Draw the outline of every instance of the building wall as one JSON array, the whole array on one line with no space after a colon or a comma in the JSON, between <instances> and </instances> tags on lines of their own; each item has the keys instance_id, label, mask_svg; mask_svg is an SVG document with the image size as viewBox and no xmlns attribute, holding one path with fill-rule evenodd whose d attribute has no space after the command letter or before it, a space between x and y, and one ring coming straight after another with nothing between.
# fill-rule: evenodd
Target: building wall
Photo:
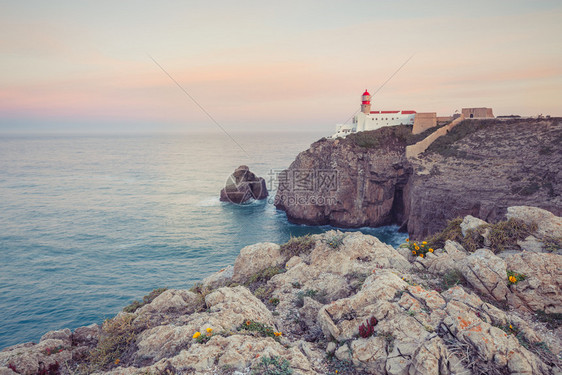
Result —
<instances>
[{"instance_id":1,"label":"building wall","mask_svg":"<svg viewBox=\"0 0 562 375\"><path fill-rule=\"evenodd\" d=\"M416 113L412 133L414 134L418 134L424 131L437 125L437 118L436 113Z\"/></svg>"},{"instance_id":2,"label":"building wall","mask_svg":"<svg viewBox=\"0 0 562 375\"><path fill-rule=\"evenodd\" d=\"M492 108L488 108L483 107L479 108L463 108L462 110L462 114L466 119L475 118L480 118L478 119L487 118L494 118L493 111L492 113Z\"/></svg>"}]
</instances>

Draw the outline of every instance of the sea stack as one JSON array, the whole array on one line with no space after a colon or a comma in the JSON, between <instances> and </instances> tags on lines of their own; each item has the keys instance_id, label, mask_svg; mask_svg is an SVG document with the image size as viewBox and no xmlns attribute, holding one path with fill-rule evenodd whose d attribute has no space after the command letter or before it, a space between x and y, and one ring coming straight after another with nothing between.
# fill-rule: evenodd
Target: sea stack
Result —
<instances>
[{"instance_id":1,"label":"sea stack","mask_svg":"<svg viewBox=\"0 0 562 375\"><path fill-rule=\"evenodd\" d=\"M220 201L229 202L237 204L242 204L252 199L258 200L265 199L268 195L266 184L264 178L257 176L249 170L249 167L245 165L241 165L231 174L227 180L226 185L220 192Z\"/></svg>"}]
</instances>

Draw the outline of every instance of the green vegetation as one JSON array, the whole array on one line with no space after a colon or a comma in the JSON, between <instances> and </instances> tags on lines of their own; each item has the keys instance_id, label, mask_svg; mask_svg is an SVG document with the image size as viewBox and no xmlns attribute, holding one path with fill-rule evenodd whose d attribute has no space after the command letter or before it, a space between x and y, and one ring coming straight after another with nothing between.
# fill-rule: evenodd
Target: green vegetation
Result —
<instances>
[{"instance_id":1,"label":"green vegetation","mask_svg":"<svg viewBox=\"0 0 562 375\"><path fill-rule=\"evenodd\" d=\"M428 247L436 248L442 248L447 240L455 241L459 243L469 252L473 252L479 248L484 247L484 239L482 235L488 230L488 239L490 243L490 248L494 253L498 253L507 249L518 247L517 241L522 240L537 230L537 224L526 224L524 221L513 218L505 221L501 221L495 224L489 224L483 225L474 230L468 230L466 237L463 237L460 226L462 222L462 218L458 218L449 221L446 227L443 231L437 233L427 239Z\"/></svg>"},{"instance_id":2,"label":"green vegetation","mask_svg":"<svg viewBox=\"0 0 562 375\"><path fill-rule=\"evenodd\" d=\"M258 272L250 277L244 285L249 286L256 283L265 283L271 279L275 275L285 272L284 268L277 266L272 266Z\"/></svg>"},{"instance_id":3,"label":"green vegetation","mask_svg":"<svg viewBox=\"0 0 562 375\"><path fill-rule=\"evenodd\" d=\"M562 313L547 313L541 310L540 310L536 312L537 319L545 323L546 323L547 327L551 329L556 329L562 326Z\"/></svg>"},{"instance_id":4,"label":"green vegetation","mask_svg":"<svg viewBox=\"0 0 562 375\"><path fill-rule=\"evenodd\" d=\"M294 256L298 256L302 254L307 254L311 252L315 245L315 241L309 233L307 235L299 237L295 237L291 236L290 240L285 244L281 245L280 250L281 254L285 256L287 260Z\"/></svg>"},{"instance_id":5,"label":"green vegetation","mask_svg":"<svg viewBox=\"0 0 562 375\"><path fill-rule=\"evenodd\" d=\"M293 374L293 370L290 367L289 361L281 357L277 356L269 357L269 356L261 357L261 360L256 366L252 368L252 375L289 375Z\"/></svg>"},{"instance_id":6,"label":"green vegetation","mask_svg":"<svg viewBox=\"0 0 562 375\"><path fill-rule=\"evenodd\" d=\"M330 374L345 375L359 375L364 373L354 367L352 360L338 360L333 354L329 354L328 357L329 363L328 361L329 372Z\"/></svg>"},{"instance_id":7,"label":"green vegetation","mask_svg":"<svg viewBox=\"0 0 562 375\"><path fill-rule=\"evenodd\" d=\"M116 365L122 360L121 356L125 353L141 331L142 327L135 326L133 322L136 316L132 314L120 314L112 319L107 320L103 323L99 340L96 348L91 351L87 360L88 368L83 370L88 373L98 372L100 370L106 370Z\"/></svg>"},{"instance_id":8,"label":"green vegetation","mask_svg":"<svg viewBox=\"0 0 562 375\"><path fill-rule=\"evenodd\" d=\"M201 283L197 283L193 285L193 287L189 289L192 292L198 295L197 298L196 306L197 306L196 310L197 312L201 312L205 310L206 309L206 305L205 300L206 295L210 294L213 290L212 288L206 287Z\"/></svg>"},{"instance_id":9,"label":"green vegetation","mask_svg":"<svg viewBox=\"0 0 562 375\"><path fill-rule=\"evenodd\" d=\"M457 285L467 285L467 281L466 280L460 271L454 269L446 272L443 276L441 282L441 289L444 291L449 289Z\"/></svg>"},{"instance_id":10,"label":"green vegetation","mask_svg":"<svg viewBox=\"0 0 562 375\"><path fill-rule=\"evenodd\" d=\"M404 147L416 143L424 138L436 129L430 131L415 135L412 134L412 126L404 125L394 126L384 127L380 129L349 134L346 139L361 147L372 149L377 148L395 148Z\"/></svg>"},{"instance_id":11,"label":"green vegetation","mask_svg":"<svg viewBox=\"0 0 562 375\"><path fill-rule=\"evenodd\" d=\"M273 328L263 323L247 319L237 329L237 331L242 331L255 332L258 336L265 337L271 337L278 341L281 334L280 332L276 332Z\"/></svg>"},{"instance_id":12,"label":"green vegetation","mask_svg":"<svg viewBox=\"0 0 562 375\"><path fill-rule=\"evenodd\" d=\"M345 237L345 234L334 234L336 235L331 235L330 237L323 239L323 242L327 244L333 249L338 249L342 244L343 246L343 241Z\"/></svg>"},{"instance_id":13,"label":"green vegetation","mask_svg":"<svg viewBox=\"0 0 562 375\"><path fill-rule=\"evenodd\" d=\"M137 300L133 301L130 305L126 306L123 310L124 312L133 313L138 309L148 304L149 304L157 297L162 293L168 289L166 288L157 288L159 289L155 289L147 295L143 297L143 298L142 302Z\"/></svg>"},{"instance_id":14,"label":"green vegetation","mask_svg":"<svg viewBox=\"0 0 562 375\"><path fill-rule=\"evenodd\" d=\"M469 156L464 152L458 150L453 144L463 138L482 129L484 129L498 123L498 121L490 120L465 120L458 124L446 134L436 139L428 148L424 153L436 153L446 157L453 156L461 158L465 158Z\"/></svg>"},{"instance_id":15,"label":"green vegetation","mask_svg":"<svg viewBox=\"0 0 562 375\"><path fill-rule=\"evenodd\" d=\"M544 247L545 251L551 252L555 252L561 249L562 249L562 237L553 237L547 236L543 239Z\"/></svg>"},{"instance_id":16,"label":"green vegetation","mask_svg":"<svg viewBox=\"0 0 562 375\"><path fill-rule=\"evenodd\" d=\"M490 229L489 239L491 248L494 253L498 253L508 248L518 247L517 242L518 240L522 240L537 230L537 225L534 223L530 225L527 224L521 220L515 219L510 219L506 221L501 221L495 224L490 224L482 227L489 227Z\"/></svg>"},{"instance_id":17,"label":"green vegetation","mask_svg":"<svg viewBox=\"0 0 562 375\"><path fill-rule=\"evenodd\" d=\"M463 239L462 230L461 232L460 224L462 223L463 219L459 217L452 220L448 222L446 228L442 231L435 234L426 240L434 249L445 247L444 246L446 241L449 240L455 241L461 243Z\"/></svg>"},{"instance_id":18,"label":"green vegetation","mask_svg":"<svg viewBox=\"0 0 562 375\"><path fill-rule=\"evenodd\" d=\"M321 293L320 294L318 290L307 289L306 291L299 291L297 294L297 299L295 300L295 304L298 308L303 307L304 303L304 299L305 297L309 297L323 304L326 302L325 299L326 296L325 293Z\"/></svg>"}]
</instances>

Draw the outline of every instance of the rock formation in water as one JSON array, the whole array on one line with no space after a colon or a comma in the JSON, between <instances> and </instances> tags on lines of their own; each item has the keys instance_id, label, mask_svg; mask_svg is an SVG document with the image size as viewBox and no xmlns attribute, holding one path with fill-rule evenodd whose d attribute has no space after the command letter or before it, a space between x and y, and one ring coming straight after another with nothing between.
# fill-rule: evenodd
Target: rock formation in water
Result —
<instances>
[{"instance_id":1,"label":"rock formation in water","mask_svg":"<svg viewBox=\"0 0 562 375\"><path fill-rule=\"evenodd\" d=\"M323 139L311 145L310 149L301 153L284 173L287 183L280 186L275 199L276 207L285 211L291 222L315 225L326 224L343 227L378 226L388 224L399 224L414 238L420 238L443 228L448 220L469 214L492 222L502 217L510 205L531 205L550 210L558 215L562 213L562 123L559 119L542 120L513 120L509 121L489 120L468 120L461 123L431 145L427 151L415 158L405 158L405 147L421 139L411 135L405 126L394 127L353 134L344 139L330 140ZM325 187L324 176L330 174L337 176L337 186Z\"/></svg>"},{"instance_id":2,"label":"rock formation in water","mask_svg":"<svg viewBox=\"0 0 562 375\"><path fill-rule=\"evenodd\" d=\"M241 165L228 177L226 185L220 192L220 201L229 202L237 204L241 204L253 199L258 200L265 199L268 195L268 193L265 180L261 177L258 177L250 171L248 166Z\"/></svg>"},{"instance_id":3,"label":"rock formation in water","mask_svg":"<svg viewBox=\"0 0 562 375\"><path fill-rule=\"evenodd\" d=\"M534 223L533 239L520 244L522 250L493 253L497 249L484 247L470 253L459 243L448 240L443 247L427 252L425 257L414 256L406 246L395 249L368 235L334 231L292 240L281 246L271 243L255 244L242 249L234 265L217 272L189 290L166 290L128 308L103 324L46 333L39 342L17 345L0 351L0 375L93 373L106 375L177 374L239 375L244 374L380 374L508 374L553 375L561 372L562 332L560 327L562 312L562 255L552 252L546 238L562 238L562 219L540 209L529 207L515 207L508 210L511 218ZM468 216L461 226L466 235L487 223Z\"/></svg>"}]
</instances>

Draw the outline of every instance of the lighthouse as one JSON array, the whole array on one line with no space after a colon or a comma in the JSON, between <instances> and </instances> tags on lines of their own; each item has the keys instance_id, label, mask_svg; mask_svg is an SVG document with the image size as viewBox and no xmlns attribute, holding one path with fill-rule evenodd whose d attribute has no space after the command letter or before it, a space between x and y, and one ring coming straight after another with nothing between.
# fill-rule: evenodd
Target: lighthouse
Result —
<instances>
[{"instance_id":1,"label":"lighthouse","mask_svg":"<svg viewBox=\"0 0 562 375\"><path fill-rule=\"evenodd\" d=\"M364 93L362 95L361 102L362 100L361 108L361 112L368 115L369 114L370 114L371 109L371 105L370 101L371 97L370 93L366 89Z\"/></svg>"}]
</instances>

